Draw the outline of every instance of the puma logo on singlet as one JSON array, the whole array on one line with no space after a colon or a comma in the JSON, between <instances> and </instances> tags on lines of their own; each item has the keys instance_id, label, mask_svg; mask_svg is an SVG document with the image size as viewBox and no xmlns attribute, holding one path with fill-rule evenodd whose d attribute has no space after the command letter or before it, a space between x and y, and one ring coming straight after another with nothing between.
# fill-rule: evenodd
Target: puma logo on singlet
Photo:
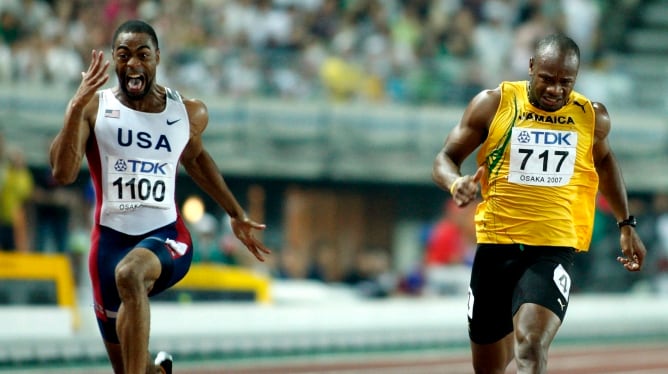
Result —
<instances>
[{"instance_id":1,"label":"puma logo on singlet","mask_svg":"<svg viewBox=\"0 0 668 374\"><path fill-rule=\"evenodd\" d=\"M585 105L580 103L576 101L573 101L573 104L581 108L584 114L585 113L586 113Z\"/></svg>"}]
</instances>

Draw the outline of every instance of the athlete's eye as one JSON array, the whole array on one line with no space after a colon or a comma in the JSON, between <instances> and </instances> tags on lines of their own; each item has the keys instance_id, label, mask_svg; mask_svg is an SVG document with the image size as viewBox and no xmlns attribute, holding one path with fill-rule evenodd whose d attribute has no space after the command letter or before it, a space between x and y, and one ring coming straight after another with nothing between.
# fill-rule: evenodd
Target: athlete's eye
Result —
<instances>
[{"instance_id":1,"label":"athlete's eye","mask_svg":"<svg viewBox=\"0 0 668 374\"><path fill-rule=\"evenodd\" d=\"M574 81L570 79L565 79L567 80L562 80L561 83L563 86L572 86L574 83Z\"/></svg>"}]
</instances>

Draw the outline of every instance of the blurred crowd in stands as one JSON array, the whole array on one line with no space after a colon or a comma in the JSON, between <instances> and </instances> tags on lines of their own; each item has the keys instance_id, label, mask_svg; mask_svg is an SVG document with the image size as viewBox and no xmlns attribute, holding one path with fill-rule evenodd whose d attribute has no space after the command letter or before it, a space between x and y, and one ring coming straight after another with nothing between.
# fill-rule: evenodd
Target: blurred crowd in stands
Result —
<instances>
[{"instance_id":1,"label":"blurred crowd in stands","mask_svg":"<svg viewBox=\"0 0 668 374\"><path fill-rule=\"evenodd\" d=\"M604 69L606 55L623 47L623 29L631 20L637 0L187 0L1 0L0 5L0 84L37 84L77 87L94 48L110 53L112 33L118 23L130 18L141 18L153 24L159 36L161 57L158 81L191 95L221 95L235 98L266 97L305 101L320 100L462 105L479 89L496 86L501 79L524 79L527 75L527 62L535 39L559 29L571 35L581 46L583 69ZM317 241L306 256L286 248L274 252L268 271L277 278L297 278L354 285L366 296L382 297L399 293L410 294L459 292L460 285L440 269L450 266L469 267L474 246L471 210L461 211L445 201L441 216L430 217L418 241L423 252L414 272L397 275L389 248L361 248L343 271L334 259L337 243ZM53 184L48 170L31 170L23 163L20 149L0 146L0 245L2 250L63 252L80 262L87 250L92 198L90 186L60 187ZM647 270L638 276L624 272L615 261L619 246L615 223L601 200L591 254L577 257L576 282L581 291L623 291L642 286L668 295L668 192L633 197L631 211L640 219L638 229L648 246ZM208 217L208 221L192 228L199 250L197 261L245 265L244 255L230 234L228 221Z\"/></svg>"},{"instance_id":2,"label":"blurred crowd in stands","mask_svg":"<svg viewBox=\"0 0 668 374\"><path fill-rule=\"evenodd\" d=\"M501 79L525 79L527 72L527 61L534 41L545 34L560 30L572 36L581 45L583 68L602 66L607 53L623 46L623 32L637 2L632 0L243 0L3 0L0 4L0 82L38 82L51 84L78 85L81 71L86 69L92 48L110 52L111 33L119 23L129 18L141 18L153 24L160 40L161 58L160 81L194 95L217 94L239 97L279 97L303 100L320 99L380 101L417 104L432 103L463 104L480 88L495 87Z\"/></svg>"}]
</instances>

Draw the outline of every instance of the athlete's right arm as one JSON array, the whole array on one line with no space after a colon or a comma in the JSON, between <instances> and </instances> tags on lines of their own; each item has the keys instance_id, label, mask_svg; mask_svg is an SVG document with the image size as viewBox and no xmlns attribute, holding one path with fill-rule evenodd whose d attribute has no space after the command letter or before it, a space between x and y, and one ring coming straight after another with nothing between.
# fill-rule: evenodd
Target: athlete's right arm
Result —
<instances>
[{"instance_id":1,"label":"athlete's right arm","mask_svg":"<svg viewBox=\"0 0 668 374\"><path fill-rule=\"evenodd\" d=\"M52 142L49 151L49 159L54 179L61 184L68 184L74 182L79 172L86 149L87 142L94 124L98 106L98 102L96 93L109 79L107 72L109 62L104 60L103 52L93 50L91 61L87 72L82 72L82 80L78 89L68 104L64 118L64 125Z\"/></svg>"},{"instance_id":2,"label":"athlete's right arm","mask_svg":"<svg viewBox=\"0 0 668 374\"><path fill-rule=\"evenodd\" d=\"M474 176L460 176L461 163L487 138L488 130L500 102L500 89L482 91L473 98L467 106L460 121L447 136L443 147L438 153L433 163L432 178L436 185L442 189L450 192L458 206L464 206L475 199L478 189L478 182L482 176L483 169L479 168Z\"/></svg>"}]
</instances>

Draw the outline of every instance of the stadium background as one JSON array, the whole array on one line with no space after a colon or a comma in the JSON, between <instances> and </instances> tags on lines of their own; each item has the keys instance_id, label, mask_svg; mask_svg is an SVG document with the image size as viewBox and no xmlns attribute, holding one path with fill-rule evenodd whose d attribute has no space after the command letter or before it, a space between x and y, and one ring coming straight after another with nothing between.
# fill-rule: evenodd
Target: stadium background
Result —
<instances>
[{"instance_id":1,"label":"stadium background","mask_svg":"<svg viewBox=\"0 0 668 374\"><path fill-rule=\"evenodd\" d=\"M617 252L615 221L602 210L599 237L591 253L581 259L576 276L578 297L609 295L640 298L659 306L665 289L668 228L666 224L668 181L665 171L668 149L665 90L668 86L668 2L623 0L371 1L284 0L268 1L149 1L113 0L77 1L3 0L0 4L0 129L9 147L23 154L32 173L48 173L46 148L60 126L67 99L74 93L93 47L108 52L114 25L132 16L147 19L157 28L161 51L158 81L208 103L211 119L204 140L234 192L253 217L269 224L263 238L275 252L268 264L260 266L243 253L235 252L222 212L182 175L177 197L182 207L192 196L203 201L204 217L190 223L200 242L201 263L238 266L270 284L269 299L259 310L267 311L266 305L298 305L297 315L308 316L315 311L307 305L337 301L331 318L348 313L380 313L367 304L356 310L361 298L390 303L387 323L398 333L359 345L357 349L412 346L426 348L462 345L462 331L457 315L422 322L422 335L403 333L416 327L417 317L396 317L405 305L441 313L458 308L466 266L448 268L444 292L430 292L422 271L426 231L439 219L448 196L430 182L431 163L449 129L457 122L466 102L479 89L496 85L500 79L525 79L531 42L547 31L564 30L576 39L584 52L577 90L607 105L613 121L611 143L621 163L650 256L647 271L635 276L624 273L613 260ZM10 346L25 337L25 349L8 350L2 361L7 367L67 362L67 353L34 349L31 333L17 328L14 336L10 328L1 338ZM373 290L340 286L361 253L376 254L384 277ZM85 169L72 189L82 198L71 225L73 247L83 256L88 219L89 183ZM87 338L86 277L76 281L77 313L64 313L63 322L73 318L76 328L53 329L54 338ZM601 321L607 334L667 339L658 317L645 309L649 330L617 332ZM321 242L336 247L336 256L327 260L326 279L315 280L309 271ZM295 330L310 329L313 336L298 352L318 352L318 322L305 316ZM252 340L247 353L229 353L217 343L195 349L224 357L268 353ZM158 341L170 346L169 324L158 325ZM203 337L191 332L177 338L183 341L201 341ZM242 297L224 288L215 297L231 299ZM28 203L27 228L33 233L36 224ZM355 330L350 326L331 324L328 332ZM369 316L367 328L389 329ZM99 350L88 356L71 353L74 358L99 359ZM17 314L14 301L2 311ZM239 307L223 299L220 309ZM356 348L352 332L344 345ZM35 253L53 252L48 248L31 248ZM618 302L591 304L596 309ZM322 350L337 350L331 341ZM584 322L597 337L596 326ZM227 249L226 256L215 255L221 248ZM218 337L226 336L225 326L221 326ZM268 343L270 355L279 349ZM173 301L159 308L172 308ZM436 328L443 333L429 335Z\"/></svg>"}]
</instances>

